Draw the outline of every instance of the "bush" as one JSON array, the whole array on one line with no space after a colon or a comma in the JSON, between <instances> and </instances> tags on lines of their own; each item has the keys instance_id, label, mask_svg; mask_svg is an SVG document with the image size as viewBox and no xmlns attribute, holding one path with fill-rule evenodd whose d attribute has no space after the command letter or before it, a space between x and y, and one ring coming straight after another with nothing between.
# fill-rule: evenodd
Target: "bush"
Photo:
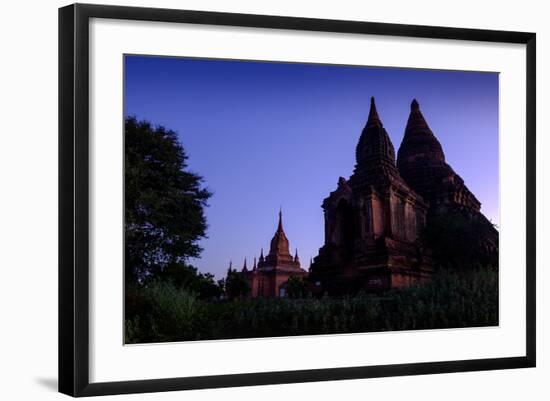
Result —
<instances>
[{"instance_id":1,"label":"bush","mask_svg":"<svg viewBox=\"0 0 550 401\"><path fill-rule=\"evenodd\" d=\"M227 273L227 275L224 283L225 289L227 296L231 299L236 299L243 298L248 296L251 290L247 280L241 273L234 270L230 268Z\"/></svg>"},{"instance_id":2,"label":"bush","mask_svg":"<svg viewBox=\"0 0 550 401\"><path fill-rule=\"evenodd\" d=\"M498 271L489 269L476 269L460 273L443 269L438 272L428 284L415 286L402 290L393 290L381 296L363 293L353 297L335 298L289 298L243 299L209 302L197 298L194 294L165 283L156 283L146 288L138 289L131 297L131 304L140 308L127 315L126 328L126 343L238 338L384 331L491 326L498 325Z\"/></svg>"},{"instance_id":3,"label":"bush","mask_svg":"<svg viewBox=\"0 0 550 401\"><path fill-rule=\"evenodd\" d=\"M434 261L440 266L457 270L473 268L480 266L485 267L498 267L498 233L494 226L482 214L474 215L459 211L450 211L429 217L427 225L421 233L422 240L433 252Z\"/></svg>"},{"instance_id":4,"label":"bush","mask_svg":"<svg viewBox=\"0 0 550 401\"><path fill-rule=\"evenodd\" d=\"M309 294L307 282L301 277L291 276L287 282L287 294L289 298L304 298Z\"/></svg>"},{"instance_id":5,"label":"bush","mask_svg":"<svg viewBox=\"0 0 550 401\"><path fill-rule=\"evenodd\" d=\"M195 293L190 292L186 289L180 288L169 282L157 281L148 286L132 291L130 296L132 301L127 301L126 320L126 342L131 343L172 341L177 338L193 338L195 334L194 322L200 310L200 304ZM141 309L136 311L136 306Z\"/></svg>"},{"instance_id":6,"label":"bush","mask_svg":"<svg viewBox=\"0 0 550 401\"><path fill-rule=\"evenodd\" d=\"M207 300L218 298L223 294L224 288L220 284L215 282L213 273L200 273L197 268L191 265L184 263L172 263L156 274L151 276L151 281L158 281L171 282L177 288L185 289L189 292L196 293L199 298Z\"/></svg>"}]
</instances>

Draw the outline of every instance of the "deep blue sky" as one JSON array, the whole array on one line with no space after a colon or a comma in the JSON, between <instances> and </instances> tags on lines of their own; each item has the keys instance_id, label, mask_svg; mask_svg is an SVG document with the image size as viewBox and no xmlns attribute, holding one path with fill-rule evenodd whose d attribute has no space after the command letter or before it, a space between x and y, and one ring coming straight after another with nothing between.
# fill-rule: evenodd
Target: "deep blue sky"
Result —
<instances>
[{"instance_id":1,"label":"deep blue sky","mask_svg":"<svg viewBox=\"0 0 550 401\"><path fill-rule=\"evenodd\" d=\"M125 56L125 113L176 131L189 156L189 168L202 176L205 184L214 194L206 211L209 226L207 238L200 243L205 248L201 258L192 261L200 270L214 273L219 279L224 275L230 259L240 268L246 256L250 265L262 246L266 252L276 227L278 209L282 206L284 226L293 251L297 246L303 267L308 268L310 258L315 256L324 239L321 202L336 186L339 175L348 178L353 171L355 146L367 118L370 98L374 95L379 114L397 152L402 139L412 99L416 98L429 125L442 144L448 162L482 203L482 212L498 225L498 73L486 73L382 68L156 57Z\"/></svg>"}]
</instances>

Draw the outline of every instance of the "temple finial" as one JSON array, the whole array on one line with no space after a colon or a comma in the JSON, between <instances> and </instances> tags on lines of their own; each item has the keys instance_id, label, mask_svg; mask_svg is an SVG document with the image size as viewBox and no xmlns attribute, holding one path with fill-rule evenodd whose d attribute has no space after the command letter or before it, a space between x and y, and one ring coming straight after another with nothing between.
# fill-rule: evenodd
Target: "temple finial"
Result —
<instances>
[{"instance_id":1,"label":"temple finial","mask_svg":"<svg viewBox=\"0 0 550 401\"><path fill-rule=\"evenodd\" d=\"M416 134L420 133L429 135L433 135L420 109L419 104L416 98L414 98L411 103L411 109L410 113L405 130L405 136L407 137L412 134Z\"/></svg>"},{"instance_id":2,"label":"temple finial","mask_svg":"<svg viewBox=\"0 0 550 401\"><path fill-rule=\"evenodd\" d=\"M254 257L253 268L253 270L256 270L257 268L256 257Z\"/></svg>"},{"instance_id":3,"label":"temple finial","mask_svg":"<svg viewBox=\"0 0 550 401\"><path fill-rule=\"evenodd\" d=\"M247 267L247 260L245 257L244 262L244 264L242 270L244 272L246 272L248 270Z\"/></svg>"},{"instance_id":4,"label":"temple finial","mask_svg":"<svg viewBox=\"0 0 550 401\"><path fill-rule=\"evenodd\" d=\"M380 124L381 126L381 121L376 108L375 101L374 97L371 97L369 114L367 122L367 126L369 125L376 124Z\"/></svg>"},{"instance_id":5,"label":"temple finial","mask_svg":"<svg viewBox=\"0 0 550 401\"><path fill-rule=\"evenodd\" d=\"M279 214L278 231L282 231L283 230L282 221L282 207L280 207Z\"/></svg>"},{"instance_id":6,"label":"temple finial","mask_svg":"<svg viewBox=\"0 0 550 401\"><path fill-rule=\"evenodd\" d=\"M298 253L298 249L296 247L294 259L295 262L299 261Z\"/></svg>"}]
</instances>

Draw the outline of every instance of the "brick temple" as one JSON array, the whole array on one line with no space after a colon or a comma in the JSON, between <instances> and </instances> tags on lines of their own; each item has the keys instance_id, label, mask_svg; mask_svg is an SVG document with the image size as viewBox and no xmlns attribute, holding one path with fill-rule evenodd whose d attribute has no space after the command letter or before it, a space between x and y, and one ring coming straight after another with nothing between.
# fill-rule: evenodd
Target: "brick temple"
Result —
<instances>
[{"instance_id":1,"label":"brick temple","mask_svg":"<svg viewBox=\"0 0 550 401\"><path fill-rule=\"evenodd\" d=\"M456 212L483 225L482 245L498 257L498 232L480 211L481 204L459 176L446 161L442 146L428 125L417 101L413 100L403 139L396 158L395 150L376 108L375 101L371 98L369 114L356 146L354 171L348 179L339 177L336 189L321 203L324 214L324 244L310 265L309 274L301 267L297 252L293 257L289 251L289 242L283 228L281 211L277 229L271 241L269 254L264 258L262 249L258 263L255 257L252 269L248 269L245 262L241 272L249 283L251 297L285 297L287 280L293 276L306 278L313 293L336 295L354 293L361 290L374 291L406 287L429 280L433 271L431 251L425 247L419 237L421 230L438 216Z\"/></svg>"},{"instance_id":2,"label":"brick temple","mask_svg":"<svg viewBox=\"0 0 550 401\"><path fill-rule=\"evenodd\" d=\"M413 100L403 140L396 160L394 148L380 118L372 97L367 123L361 133L355 152L356 163L354 171L349 179L339 178L337 187L322 203L325 221L325 240L310 269L310 282L321 291L336 294L366 290L380 290L405 287L428 280L432 274L433 268L429 250L424 248L419 238L419 231L428 224L430 216L457 210L487 223L490 234L485 240L487 247L498 251L498 234L491 224L480 212L480 203L466 186L463 181L446 162L442 147L425 120L417 101Z\"/></svg>"},{"instance_id":3,"label":"brick temple","mask_svg":"<svg viewBox=\"0 0 550 401\"><path fill-rule=\"evenodd\" d=\"M271 241L268 255L264 257L262 248L260 252L260 256L258 262L255 257L252 269L248 269L245 261L241 272L248 282L250 290L250 296L254 298L259 297L284 297L286 294L286 283L291 276L305 278L308 273L301 266L297 249L294 256L291 255L289 249L289 241L283 228L282 211L279 211L279 219L276 231Z\"/></svg>"}]
</instances>

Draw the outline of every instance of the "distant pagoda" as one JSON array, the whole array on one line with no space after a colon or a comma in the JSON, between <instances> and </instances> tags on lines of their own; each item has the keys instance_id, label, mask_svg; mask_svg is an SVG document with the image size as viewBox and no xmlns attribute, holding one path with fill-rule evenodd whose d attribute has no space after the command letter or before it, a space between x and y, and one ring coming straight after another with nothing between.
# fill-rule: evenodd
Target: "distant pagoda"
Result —
<instances>
[{"instance_id":1,"label":"distant pagoda","mask_svg":"<svg viewBox=\"0 0 550 401\"><path fill-rule=\"evenodd\" d=\"M286 294L286 286L287 282L290 277L307 277L307 272L301 268L297 248L293 257L289 250L289 241L283 229L282 212L280 209L277 229L271 241L268 255L264 257L262 248L260 252L260 256L257 264L255 257L252 269L248 269L245 260L241 272L247 280L250 288L250 296L254 298L259 297L284 297Z\"/></svg>"}]
</instances>

